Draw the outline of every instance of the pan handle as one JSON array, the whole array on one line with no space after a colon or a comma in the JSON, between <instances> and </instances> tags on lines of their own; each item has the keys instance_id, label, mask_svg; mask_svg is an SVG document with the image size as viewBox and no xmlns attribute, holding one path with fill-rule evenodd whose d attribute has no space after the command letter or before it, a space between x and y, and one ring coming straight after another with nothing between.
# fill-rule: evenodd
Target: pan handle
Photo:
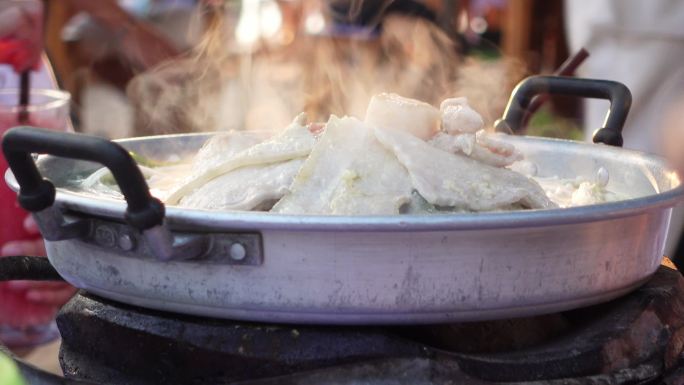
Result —
<instances>
[{"instance_id":1,"label":"pan handle","mask_svg":"<svg viewBox=\"0 0 684 385\"><path fill-rule=\"evenodd\" d=\"M55 202L55 186L49 181L42 178L30 153L44 153L57 156L91 161L103 164L111 171L128 204L126 212L126 220L132 226L143 231L162 224L164 216L164 206L159 200L151 196L146 182L135 162L124 148L114 143L102 138L78 134L65 133L30 127L17 127L8 131L3 137L3 152L14 175L20 186L18 200L21 207L30 212L36 212L49 208Z\"/></svg>"},{"instance_id":2,"label":"pan handle","mask_svg":"<svg viewBox=\"0 0 684 385\"><path fill-rule=\"evenodd\" d=\"M496 131L511 133L519 132L527 109L535 96L546 93L550 94L567 95L590 98L605 99L610 100L610 107L607 113L602 127L594 134L593 139L594 143L602 143L617 146L622 146L623 140L621 132L631 106L632 96L630 91L624 84L614 81L557 76L531 76L521 81L513 91L502 118L495 122Z\"/></svg>"},{"instance_id":3,"label":"pan handle","mask_svg":"<svg viewBox=\"0 0 684 385\"><path fill-rule=\"evenodd\" d=\"M3 138L2 147L6 159L20 187L18 199L20 206L34 214L45 238L49 240L57 240L84 236L90 229L85 221L66 223L61 213L53 206L56 194L55 187L49 180L42 178L31 155L33 153L44 153L56 156L96 162L104 165L111 171L127 203L125 219L128 224L142 232L151 249L158 259L164 260L193 258L204 252L203 242L192 240L175 244L173 236L164 224L165 208L162 202L151 196L147 183L136 163L125 149L118 144L102 138L80 134L58 132L30 127L17 127L6 132Z\"/></svg>"},{"instance_id":4,"label":"pan handle","mask_svg":"<svg viewBox=\"0 0 684 385\"><path fill-rule=\"evenodd\" d=\"M16 280L47 281L63 281L63 279L49 262L48 258L33 256L7 256L0 258L0 282Z\"/></svg>"}]
</instances>

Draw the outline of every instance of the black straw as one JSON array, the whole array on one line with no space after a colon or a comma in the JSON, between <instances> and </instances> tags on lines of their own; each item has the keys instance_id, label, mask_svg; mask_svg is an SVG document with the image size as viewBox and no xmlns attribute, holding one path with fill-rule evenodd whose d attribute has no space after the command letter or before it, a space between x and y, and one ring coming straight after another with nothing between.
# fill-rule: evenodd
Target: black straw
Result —
<instances>
[{"instance_id":1,"label":"black straw","mask_svg":"<svg viewBox=\"0 0 684 385\"><path fill-rule=\"evenodd\" d=\"M30 70L26 70L20 74L20 84L19 105L18 122L21 124L27 124L29 121L29 111L28 107L30 102Z\"/></svg>"}]
</instances>

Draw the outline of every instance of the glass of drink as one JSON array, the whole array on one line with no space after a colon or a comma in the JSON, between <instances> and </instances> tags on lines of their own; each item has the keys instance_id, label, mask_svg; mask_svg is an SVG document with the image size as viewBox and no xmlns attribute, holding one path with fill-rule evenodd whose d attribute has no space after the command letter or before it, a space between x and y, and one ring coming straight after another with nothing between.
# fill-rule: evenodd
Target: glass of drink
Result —
<instances>
[{"instance_id":1,"label":"glass of drink","mask_svg":"<svg viewBox=\"0 0 684 385\"><path fill-rule=\"evenodd\" d=\"M0 283L0 341L10 347L26 347L46 342L59 336L54 321L58 308L54 305L38 304L26 300L26 293L9 287L7 283ZM64 131L68 129L68 120L70 97L69 93L60 90L32 89L29 103L24 109L28 114L23 124L18 122L22 107L18 107L19 89L0 89L0 134L15 126L26 125ZM22 223L29 214L18 206L16 194L8 188L4 180L7 164L4 156L0 154L0 172L4 179L0 181L0 247L9 241L34 240L38 237L25 231Z\"/></svg>"},{"instance_id":2,"label":"glass of drink","mask_svg":"<svg viewBox=\"0 0 684 385\"><path fill-rule=\"evenodd\" d=\"M0 5L0 63L12 66L17 73L33 69L38 69L43 45L43 2L35 0L1 0Z\"/></svg>"}]
</instances>

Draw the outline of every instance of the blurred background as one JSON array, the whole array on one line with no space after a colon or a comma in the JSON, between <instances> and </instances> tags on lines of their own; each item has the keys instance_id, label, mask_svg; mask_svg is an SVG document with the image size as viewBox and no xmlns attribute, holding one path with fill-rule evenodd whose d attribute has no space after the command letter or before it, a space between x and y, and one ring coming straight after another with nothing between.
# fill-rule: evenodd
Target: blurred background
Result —
<instances>
[{"instance_id":1,"label":"blurred background","mask_svg":"<svg viewBox=\"0 0 684 385\"><path fill-rule=\"evenodd\" d=\"M371 94L390 91L436 103L445 97L466 95L491 124L502 112L512 87L527 74L551 73L570 55L564 25L564 9L562 0L476 0L374 1L342 0L236 0L214 1L173 0L63 0L46 2L46 49L61 87L72 93L75 130L115 138L163 133L236 129L280 129L302 110L308 112L311 119L326 120L329 113L362 116ZM581 103L576 100L552 99L530 122L532 134L581 139Z\"/></svg>"}]
</instances>

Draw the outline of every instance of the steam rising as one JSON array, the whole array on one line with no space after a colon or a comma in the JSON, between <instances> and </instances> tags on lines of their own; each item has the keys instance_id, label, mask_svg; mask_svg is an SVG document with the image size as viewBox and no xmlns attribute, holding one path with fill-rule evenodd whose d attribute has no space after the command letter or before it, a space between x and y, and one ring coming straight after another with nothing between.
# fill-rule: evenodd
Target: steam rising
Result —
<instances>
[{"instance_id":1,"label":"steam rising","mask_svg":"<svg viewBox=\"0 0 684 385\"><path fill-rule=\"evenodd\" d=\"M455 44L438 27L428 21L402 16L386 16L378 38L362 38L307 34L298 31L294 37L270 35L271 40L255 40L255 45L246 47L237 40L240 32L235 10L224 6L212 8L207 16L208 27L201 42L192 54L161 65L152 71L138 76L129 84L128 93L136 107L136 135L239 129L258 130L278 130L287 125L300 111L306 111L311 121L326 121L330 114L363 117L371 95L383 92L392 92L438 105L442 99L455 96L467 96L471 105L483 115L486 124L491 124L501 113L513 84L522 74L517 65L508 61L490 62L459 58ZM350 12L358 12L358 7L353 5ZM304 18L301 24L314 23Z\"/></svg>"}]
</instances>

